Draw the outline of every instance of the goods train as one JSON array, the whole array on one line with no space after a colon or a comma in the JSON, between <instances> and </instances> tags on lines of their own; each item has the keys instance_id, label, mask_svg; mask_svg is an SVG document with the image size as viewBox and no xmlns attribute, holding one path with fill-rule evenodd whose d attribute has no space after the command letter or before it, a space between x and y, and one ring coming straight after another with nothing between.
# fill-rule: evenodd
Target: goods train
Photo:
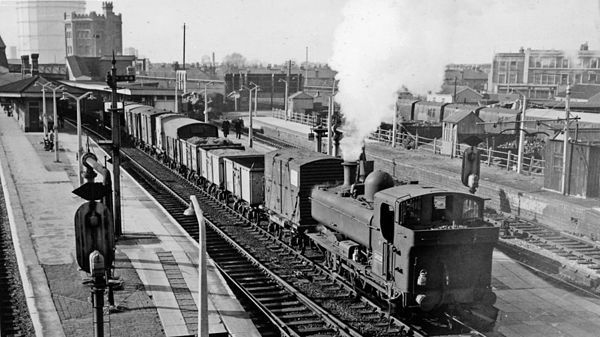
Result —
<instances>
[{"instance_id":1,"label":"goods train","mask_svg":"<svg viewBox=\"0 0 600 337\"><path fill-rule=\"evenodd\" d=\"M398 185L388 173L373 170L373 162L364 160L349 162L319 153L296 149L282 149L263 154L247 150L239 144L217 137L217 128L176 114L160 112L148 106L130 105L125 107L125 120L127 131L137 145L155 155L195 183L254 221L259 221L274 234L287 243L302 249L313 249L323 253L324 264L362 290L380 296L399 314L410 315L441 311L454 313L487 328L493 326L498 311L493 307L496 298L491 289L492 250L498 238L498 230L483 219L484 199L471 194L414 183Z\"/></svg>"}]
</instances>

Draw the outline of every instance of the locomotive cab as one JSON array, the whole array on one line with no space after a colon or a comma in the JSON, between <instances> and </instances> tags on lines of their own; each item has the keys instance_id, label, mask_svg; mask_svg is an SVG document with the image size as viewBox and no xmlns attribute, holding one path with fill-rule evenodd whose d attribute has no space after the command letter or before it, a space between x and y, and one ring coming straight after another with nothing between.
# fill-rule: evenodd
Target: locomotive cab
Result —
<instances>
[{"instance_id":1,"label":"locomotive cab","mask_svg":"<svg viewBox=\"0 0 600 337\"><path fill-rule=\"evenodd\" d=\"M389 294L402 298L403 306L415 306L424 311L430 311L436 309L480 306L491 308L496 299L491 289L491 265L493 248L498 238L498 229L483 220L484 200L476 196L418 185L404 185L383 190L374 195L374 223L379 225L382 237L376 253L382 259L372 266L390 282L394 283L399 294ZM486 314L491 322L495 320L494 309L491 314Z\"/></svg>"}]
</instances>

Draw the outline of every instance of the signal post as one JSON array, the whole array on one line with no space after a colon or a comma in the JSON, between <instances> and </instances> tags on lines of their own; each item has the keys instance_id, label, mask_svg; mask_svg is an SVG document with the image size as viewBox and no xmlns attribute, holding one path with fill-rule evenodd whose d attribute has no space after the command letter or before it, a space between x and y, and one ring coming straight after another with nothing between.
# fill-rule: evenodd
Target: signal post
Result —
<instances>
[{"instance_id":1,"label":"signal post","mask_svg":"<svg viewBox=\"0 0 600 337\"><path fill-rule=\"evenodd\" d=\"M109 288L109 303L114 301L109 283L111 266L114 260L114 227L112 222L113 218L109 208L102 203L110 200L110 176L106 169L100 172L104 175L104 183L95 183L93 168L97 163L94 155L87 153L84 161L86 168L86 183L72 192L89 201L82 204L75 213L74 220L77 262L80 268L88 273L92 277L83 283L91 285L92 303L94 310L94 337L104 337L104 316L103 312L104 302L104 293L108 284Z\"/></svg>"},{"instance_id":2,"label":"signal post","mask_svg":"<svg viewBox=\"0 0 600 337\"><path fill-rule=\"evenodd\" d=\"M120 115L124 110L117 108L117 82L131 82L135 81L135 75L117 75L116 62L115 57L113 52L112 66L111 71L107 73L106 81L112 91L111 96L111 108L110 108L112 123L112 154L113 176L114 185L113 190L113 197L114 207L113 205L114 223L114 233L117 238L122 235L121 213L120 190Z\"/></svg>"}]
</instances>

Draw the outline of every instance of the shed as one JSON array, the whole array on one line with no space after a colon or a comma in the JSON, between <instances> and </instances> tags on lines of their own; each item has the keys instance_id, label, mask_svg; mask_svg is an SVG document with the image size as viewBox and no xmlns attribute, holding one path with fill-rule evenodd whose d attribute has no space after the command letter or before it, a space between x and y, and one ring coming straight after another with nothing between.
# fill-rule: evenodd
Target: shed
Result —
<instances>
[{"instance_id":1,"label":"shed","mask_svg":"<svg viewBox=\"0 0 600 337\"><path fill-rule=\"evenodd\" d=\"M460 143L471 136L483 134L485 132L483 124L476 124L479 123L483 123L483 120L476 115L474 111L462 110L454 113L443 120L442 139L442 148L441 150L442 154L455 156L456 145Z\"/></svg>"},{"instance_id":2,"label":"shed","mask_svg":"<svg viewBox=\"0 0 600 337\"><path fill-rule=\"evenodd\" d=\"M304 113L308 110L312 110L314 105L314 97L301 91L300 91L288 97L288 107L289 112L300 113Z\"/></svg>"},{"instance_id":3,"label":"shed","mask_svg":"<svg viewBox=\"0 0 600 337\"><path fill-rule=\"evenodd\" d=\"M565 194L587 198L596 198L600 196L600 137L597 129L588 135L584 133L578 133L578 142L569 144L567 151L566 171L567 181ZM553 191L562 192L563 153L564 145L563 137L559 136L548 141L546 145L545 152L544 188ZM571 129L570 134L575 132Z\"/></svg>"}]
</instances>

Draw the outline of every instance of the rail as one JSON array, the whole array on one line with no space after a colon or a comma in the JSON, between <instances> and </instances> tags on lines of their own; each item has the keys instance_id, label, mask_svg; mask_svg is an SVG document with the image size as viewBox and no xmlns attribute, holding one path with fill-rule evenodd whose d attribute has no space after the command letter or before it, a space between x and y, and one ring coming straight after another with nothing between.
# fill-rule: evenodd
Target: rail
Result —
<instances>
[{"instance_id":1,"label":"rail","mask_svg":"<svg viewBox=\"0 0 600 337\"><path fill-rule=\"evenodd\" d=\"M444 156L456 157L460 158L463 152L470 146L466 144L457 144L435 138L428 138L417 135L413 135L406 132L399 131L396 135L396 146L400 146L409 149L416 149ZM493 166L510 171L517 171L518 154L510 150L506 151L502 151L494 150L490 147L486 148L480 146L481 162L489 166ZM543 159L537 159L532 156L524 156L523 161L523 166L521 171L523 174L543 176L544 172L545 162ZM391 145L392 141L392 130L378 128L375 132L371 133L368 138L381 143L387 143Z\"/></svg>"}]
</instances>

